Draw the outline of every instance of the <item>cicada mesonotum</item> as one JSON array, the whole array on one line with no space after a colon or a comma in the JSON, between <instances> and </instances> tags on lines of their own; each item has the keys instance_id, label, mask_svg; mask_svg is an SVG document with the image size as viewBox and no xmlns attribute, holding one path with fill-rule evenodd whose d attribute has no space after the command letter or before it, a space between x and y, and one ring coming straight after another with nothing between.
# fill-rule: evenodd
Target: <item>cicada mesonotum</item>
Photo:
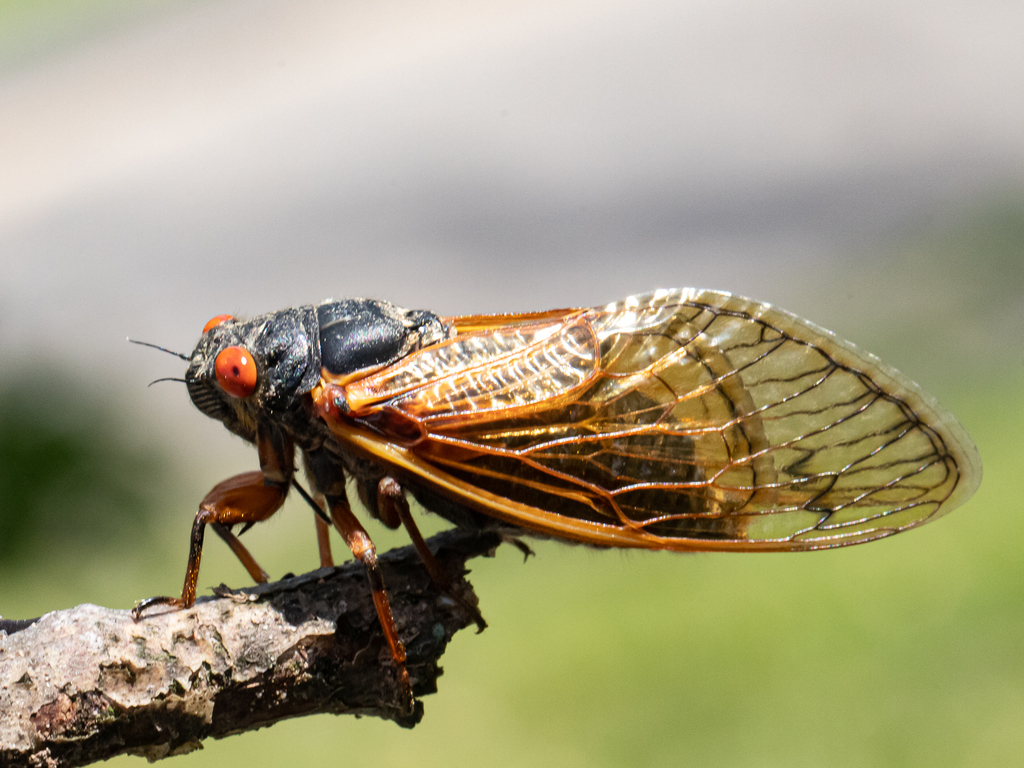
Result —
<instances>
[{"instance_id":1,"label":"cicada mesonotum","mask_svg":"<svg viewBox=\"0 0 1024 768\"><path fill-rule=\"evenodd\" d=\"M836 547L879 539L935 519L968 499L981 481L981 465L975 446L953 418L908 378L823 329L775 308L724 293L687 289L655 291L601 307L509 315L446 317L367 299L332 300L243 320L221 315L210 321L190 358L185 380L194 405L258 447L260 470L227 479L207 494L196 518L182 597L153 598L138 605L136 616L155 603L189 607L195 599L204 528L209 523L227 541L257 582L267 578L231 529L268 518L280 507L294 481L295 449L301 451L314 499L321 503L318 533L322 564L331 564L328 521L334 524L369 575L385 636L406 691L405 652L392 619L372 542L348 505L345 480L351 476L371 515L394 527L404 524L435 580L445 580L410 515L406 494L457 525L560 538L597 546L699 551L793 551Z\"/></svg>"}]
</instances>

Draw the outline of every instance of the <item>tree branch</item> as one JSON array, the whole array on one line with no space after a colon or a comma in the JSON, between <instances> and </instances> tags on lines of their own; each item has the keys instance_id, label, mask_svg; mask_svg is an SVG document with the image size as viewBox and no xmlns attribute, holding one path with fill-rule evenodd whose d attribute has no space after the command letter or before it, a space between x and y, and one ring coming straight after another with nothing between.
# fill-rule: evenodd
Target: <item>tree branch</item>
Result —
<instances>
[{"instance_id":1,"label":"tree branch","mask_svg":"<svg viewBox=\"0 0 1024 768\"><path fill-rule=\"evenodd\" d=\"M200 599L192 609L151 614L136 623L128 611L86 605L45 615L29 626L0 628L0 766L78 766L124 753L143 755L152 760L197 749L204 738L219 738L272 724L285 718L321 712L378 716L411 728L423 717L419 700L413 713L403 712L401 691L361 564L354 563L240 591L217 590L218 597ZM433 586L412 546L386 553L380 557L396 622L408 653L408 670L416 696L435 692L441 654L454 633L474 622L460 602ZM452 591L462 600L476 606L476 597L464 576L467 559L492 552L500 542L499 536L450 531L430 539L431 550L455 580Z\"/></svg>"}]
</instances>

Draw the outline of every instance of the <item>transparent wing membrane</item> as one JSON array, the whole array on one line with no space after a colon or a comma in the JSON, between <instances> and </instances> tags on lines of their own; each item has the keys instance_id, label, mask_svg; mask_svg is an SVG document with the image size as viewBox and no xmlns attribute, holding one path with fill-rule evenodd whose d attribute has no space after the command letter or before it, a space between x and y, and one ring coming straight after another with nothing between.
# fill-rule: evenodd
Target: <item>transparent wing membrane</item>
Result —
<instances>
[{"instance_id":1,"label":"transparent wing membrane","mask_svg":"<svg viewBox=\"0 0 1024 768\"><path fill-rule=\"evenodd\" d=\"M850 544L882 537L928 521L966 500L978 485L981 472L976 450L957 422L909 380L829 332L772 307L725 294L685 289L631 297L602 308L453 321L463 333L344 388L354 414L401 448L414 472L486 511L502 498L498 516L555 534L590 541L592 531L618 530L623 545L681 549L810 549ZM339 425L334 431L343 440L352 430ZM530 522L545 512L544 525Z\"/></svg>"}]
</instances>

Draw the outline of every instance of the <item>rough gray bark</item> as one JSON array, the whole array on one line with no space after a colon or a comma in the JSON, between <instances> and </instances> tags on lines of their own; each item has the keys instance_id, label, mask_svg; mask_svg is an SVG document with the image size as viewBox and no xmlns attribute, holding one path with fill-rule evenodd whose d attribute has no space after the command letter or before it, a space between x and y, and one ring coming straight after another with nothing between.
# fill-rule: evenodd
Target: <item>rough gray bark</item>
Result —
<instances>
[{"instance_id":1,"label":"rough gray bark","mask_svg":"<svg viewBox=\"0 0 1024 768\"><path fill-rule=\"evenodd\" d=\"M153 760L194 750L206 737L218 738L271 724L285 718L321 712L383 717L410 728L423 716L419 700L413 713L403 712L401 692L361 564L354 563L236 592L224 589L187 610L156 612L135 623L128 611L86 605L45 615L35 623L10 635L0 631L0 766L77 766L129 752ZM397 626L408 652L408 669L416 696L435 692L439 658L454 633L474 622L460 602L433 586L412 546L383 554L380 558ZM477 599L464 577L466 559L491 552L500 542L500 537L452 531L430 539L431 548L449 573L457 577L453 592L473 606Z\"/></svg>"}]
</instances>

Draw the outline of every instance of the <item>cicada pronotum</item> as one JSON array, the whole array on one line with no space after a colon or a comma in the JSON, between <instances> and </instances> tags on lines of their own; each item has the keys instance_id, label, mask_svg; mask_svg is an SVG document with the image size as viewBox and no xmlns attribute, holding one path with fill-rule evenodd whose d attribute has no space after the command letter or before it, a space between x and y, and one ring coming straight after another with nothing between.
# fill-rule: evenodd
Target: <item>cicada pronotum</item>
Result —
<instances>
[{"instance_id":1,"label":"cicada pronotum","mask_svg":"<svg viewBox=\"0 0 1024 768\"><path fill-rule=\"evenodd\" d=\"M230 529L268 518L280 507L293 483L295 448L300 449L317 508L321 562L331 564L328 523L333 523L368 572L382 626L403 685L409 691L403 646L394 625L371 540L349 507L345 480L351 476L369 513L391 527L405 526L435 581L446 580L410 517L407 491L424 507L456 524L565 539L602 547L627 547L689 551L794 551L843 546L882 538L936 518L968 499L981 481L981 465L975 446L958 423L912 381L831 333L779 309L722 293L687 289L658 291L601 307L512 315L444 317L372 300L330 300L241 321L224 315L210 321L190 358L185 380L194 405L258 447L261 469L225 480L206 495L195 521L182 597L141 602L136 615L155 603L187 607L194 603L204 527L212 524L258 582L268 578Z\"/></svg>"}]
</instances>

